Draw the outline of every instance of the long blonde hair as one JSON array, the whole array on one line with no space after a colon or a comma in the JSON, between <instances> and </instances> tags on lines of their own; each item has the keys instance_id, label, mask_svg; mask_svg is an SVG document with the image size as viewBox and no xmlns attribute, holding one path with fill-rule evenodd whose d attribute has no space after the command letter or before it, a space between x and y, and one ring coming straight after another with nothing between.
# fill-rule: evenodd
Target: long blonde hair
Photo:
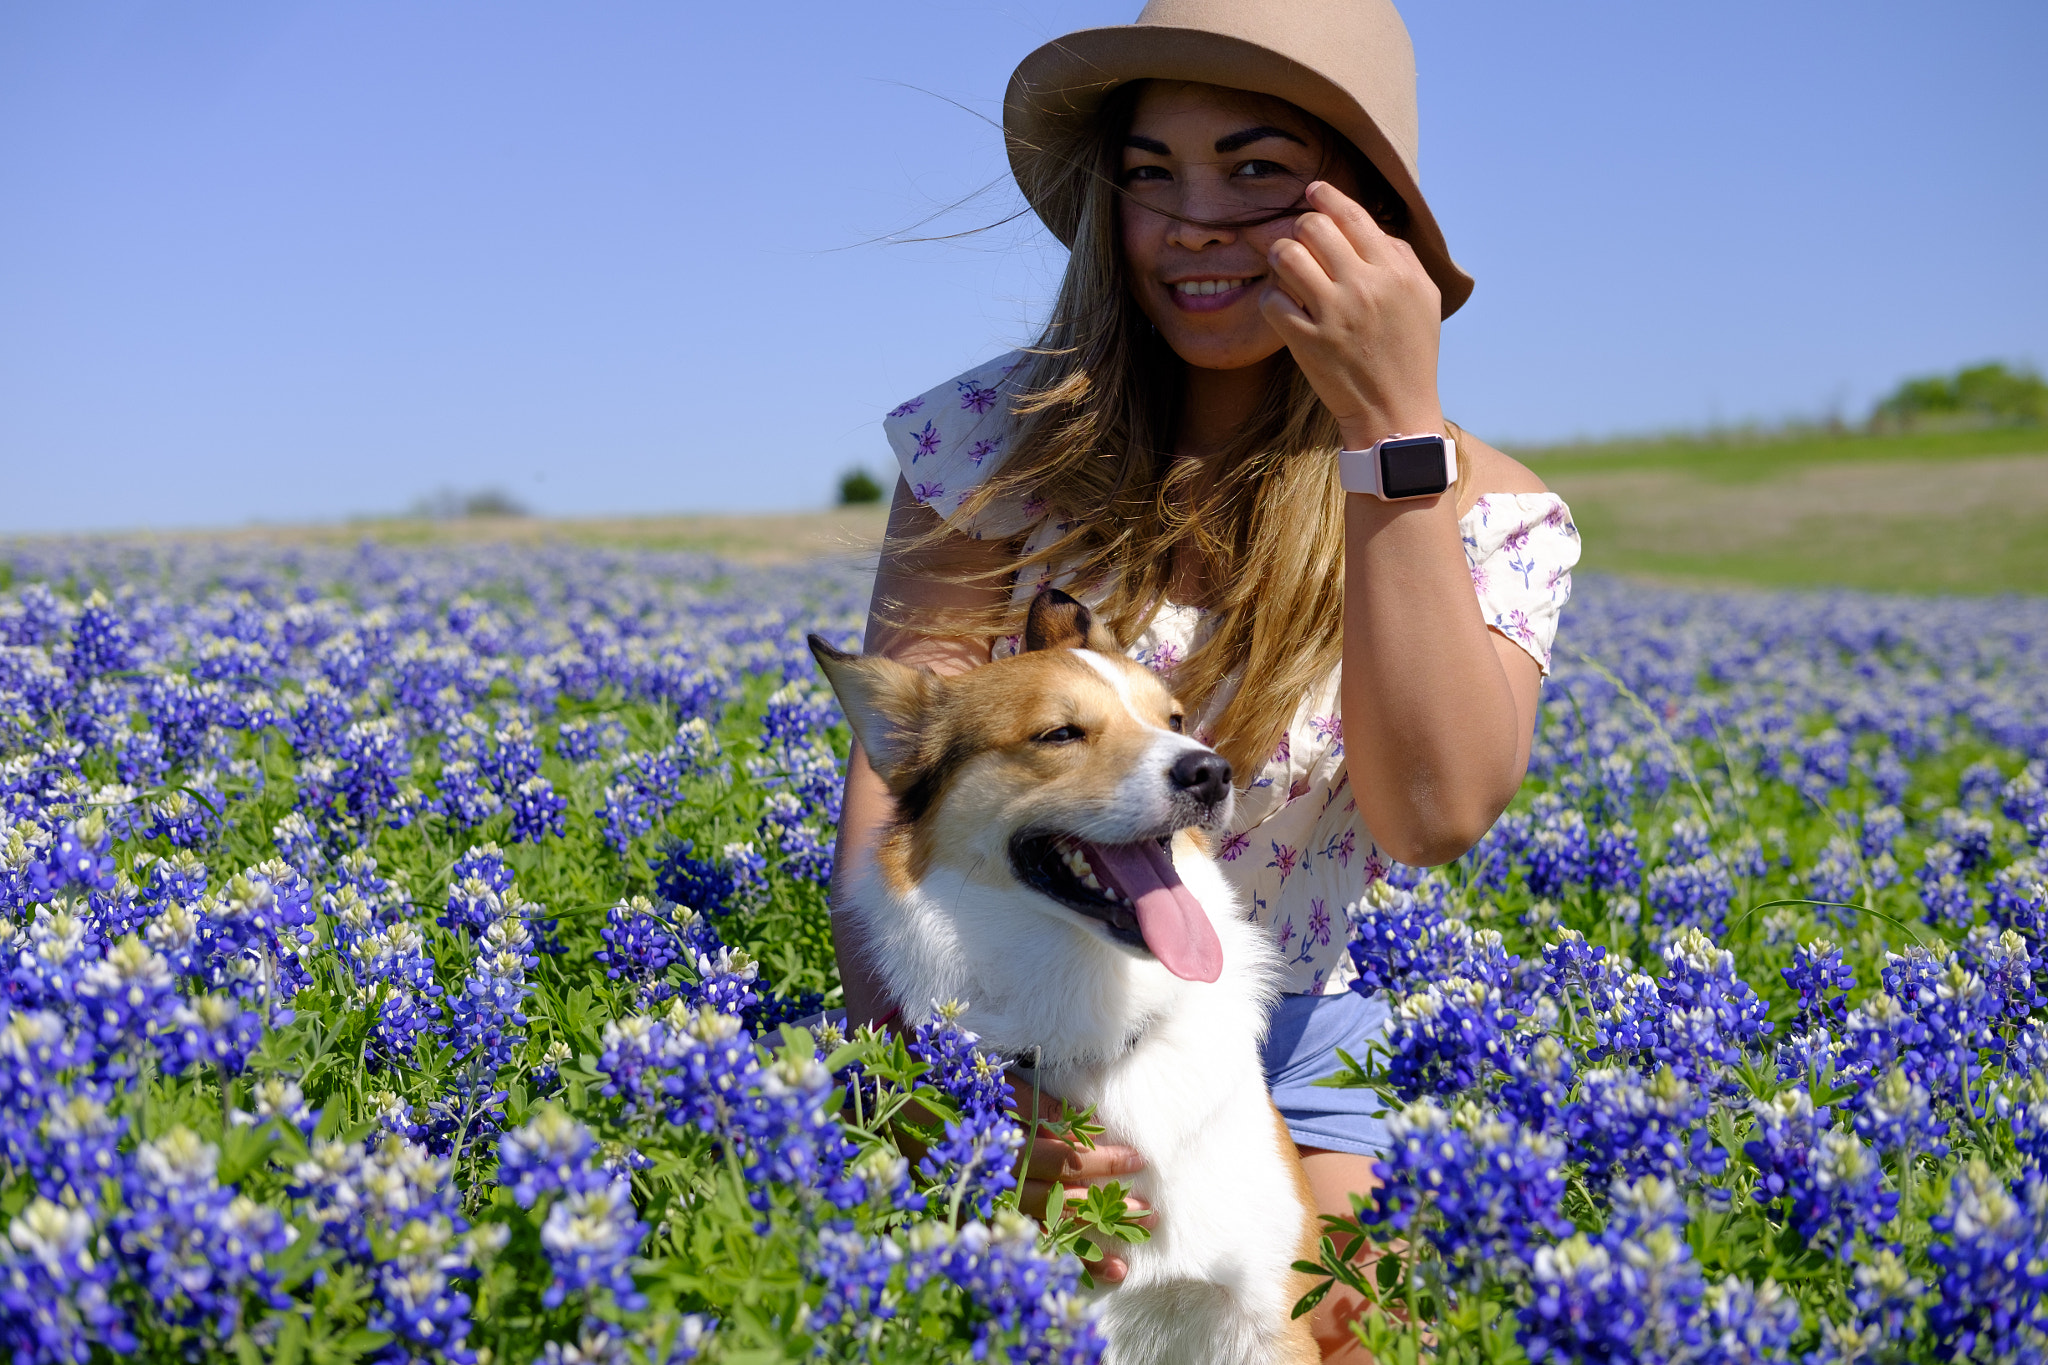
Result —
<instances>
[{"instance_id":1,"label":"long blonde hair","mask_svg":"<svg viewBox=\"0 0 2048 1365\"><path fill-rule=\"evenodd\" d=\"M1187 370L1141 312L1124 278L1118 215L1120 151L1141 82L1117 91L1084 139L1047 160L1068 171L1047 193L1078 198L1072 252L1050 320L1013 379L1015 428L1004 463L966 501L957 516L969 520L991 505L1023 506L1065 530L1034 553L1019 551L988 578L1008 584L1055 572L1077 592L1086 592L1119 640L1132 640L1165 602L1183 549L1208 568L1212 634L1173 669L1172 686L1199 708L1235 675L1239 684L1206 736L1242 776L1258 772L1307 694L1342 661L1345 497L1337 473L1338 425L1285 348L1278 354L1252 416L1215 461L1216 476L1202 489L1203 464L1174 458L1174 436ZM956 613L917 628L944 634L1014 634L1027 603L1018 602L965 618ZM1347 152L1367 192L1395 193L1341 135L1325 127L1326 146ZM1383 218L1405 219L1397 199Z\"/></svg>"}]
</instances>

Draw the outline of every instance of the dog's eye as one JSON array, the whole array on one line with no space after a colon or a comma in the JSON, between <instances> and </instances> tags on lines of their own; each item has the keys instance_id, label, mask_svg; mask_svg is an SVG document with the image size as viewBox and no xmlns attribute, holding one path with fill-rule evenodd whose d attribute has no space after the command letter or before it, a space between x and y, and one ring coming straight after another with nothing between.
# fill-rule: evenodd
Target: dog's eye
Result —
<instances>
[{"instance_id":1,"label":"dog's eye","mask_svg":"<svg viewBox=\"0 0 2048 1365\"><path fill-rule=\"evenodd\" d=\"M1169 727L1176 734L1184 733L1184 717L1177 713L1169 716Z\"/></svg>"},{"instance_id":2,"label":"dog's eye","mask_svg":"<svg viewBox=\"0 0 2048 1365\"><path fill-rule=\"evenodd\" d=\"M1036 742L1050 744L1065 744L1085 739L1085 733L1080 727L1072 725L1063 725L1035 736Z\"/></svg>"}]
</instances>

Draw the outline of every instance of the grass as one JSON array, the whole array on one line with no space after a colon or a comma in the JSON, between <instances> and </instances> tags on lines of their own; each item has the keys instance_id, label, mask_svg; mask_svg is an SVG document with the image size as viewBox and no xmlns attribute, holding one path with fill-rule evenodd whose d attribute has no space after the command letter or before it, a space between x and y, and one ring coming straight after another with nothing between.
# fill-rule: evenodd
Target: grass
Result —
<instances>
[{"instance_id":1,"label":"grass","mask_svg":"<svg viewBox=\"0 0 2048 1365\"><path fill-rule=\"evenodd\" d=\"M2035 428L1876 436L1822 431L1721 439L1699 437L1627 441L1516 452L1570 504L1585 541L1585 569L1687 584L1774 587L1845 587L1899 591L1979 593L2048 591L2048 432Z\"/></svg>"}]
</instances>

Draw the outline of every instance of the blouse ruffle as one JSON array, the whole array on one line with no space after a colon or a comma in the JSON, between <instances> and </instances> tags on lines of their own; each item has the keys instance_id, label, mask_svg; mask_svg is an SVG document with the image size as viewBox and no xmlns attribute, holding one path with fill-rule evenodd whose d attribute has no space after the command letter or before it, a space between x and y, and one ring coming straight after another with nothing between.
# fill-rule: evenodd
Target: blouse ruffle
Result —
<instances>
[{"instance_id":1,"label":"blouse ruffle","mask_svg":"<svg viewBox=\"0 0 2048 1365\"><path fill-rule=\"evenodd\" d=\"M1345 948L1342 912L1393 867L1358 813L1344 759L1339 669L1304 697L1273 755L1237 794L1231 830L1220 849L1223 868L1255 920L1268 926L1287 963L1287 991L1312 994L1340 988L1354 973ZM1026 551L1041 549L1065 531L1029 502L982 507L971 518L961 510L966 500L1001 465L1009 432L1008 412L1024 355L1013 351L900 405L885 418L884 428L912 494L964 533L977 538L1023 536ZM1529 653L1547 674L1553 642L1579 553L1578 533L1561 498L1546 494L1484 494L1458 521L1478 603L1489 625ZM1213 624L1201 608L1167 604L1126 647L1131 658L1165 677L1205 639ZM1226 683L1193 720L1197 738L1222 710L1234 688ZM1014 589L1021 599L1058 578L1049 574ZM1015 653L1016 640L998 640L991 655Z\"/></svg>"}]
</instances>

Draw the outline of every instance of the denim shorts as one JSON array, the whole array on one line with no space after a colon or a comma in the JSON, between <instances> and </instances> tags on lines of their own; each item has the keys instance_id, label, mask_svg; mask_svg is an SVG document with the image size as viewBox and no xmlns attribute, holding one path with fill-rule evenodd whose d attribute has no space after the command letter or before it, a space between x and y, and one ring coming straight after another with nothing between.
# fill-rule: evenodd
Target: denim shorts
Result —
<instances>
[{"instance_id":1,"label":"denim shorts","mask_svg":"<svg viewBox=\"0 0 2048 1365\"><path fill-rule=\"evenodd\" d=\"M1371 1090L1318 1087L1314 1083L1343 1067L1336 1050L1342 1048L1358 1059L1367 1043L1383 1037L1392 1012L1384 993L1369 998L1346 988L1321 995L1283 994L1272 1014L1264 1050L1264 1068L1272 1100L1297 1145L1371 1156L1384 1155L1392 1147L1380 1097Z\"/></svg>"}]
</instances>

